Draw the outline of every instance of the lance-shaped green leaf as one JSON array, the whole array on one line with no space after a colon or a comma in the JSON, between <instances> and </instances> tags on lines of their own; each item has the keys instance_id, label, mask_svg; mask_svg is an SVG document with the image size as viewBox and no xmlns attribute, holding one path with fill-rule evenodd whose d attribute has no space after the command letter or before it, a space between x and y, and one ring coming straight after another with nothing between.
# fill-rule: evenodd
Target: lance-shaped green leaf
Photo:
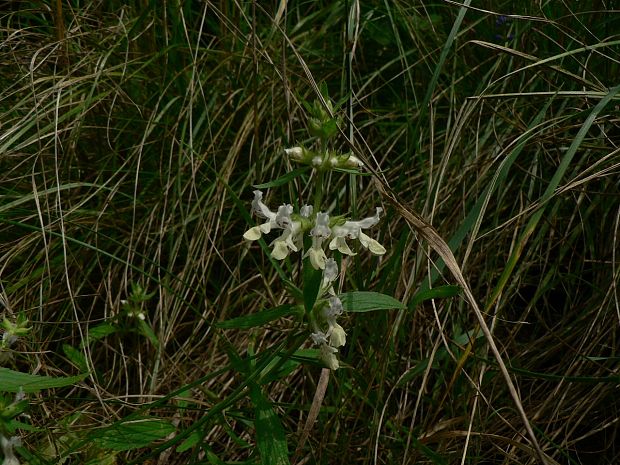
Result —
<instances>
[{"instance_id":1,"label":"lance-shaped green leaf","mask_svg":"<svg viewBox=\"0 0 620 465\"><path fill-rule=\"evenodd\" d=\"M298 311L296 307L290 304L286 304L268 310L264 310L259 312L227 320L216 324L217 327L225 329L247 329L262 326L272 321L294 313Z\"/></svg>"},{"instance_id":2,"label":"lance-shaped green leaf","mask_svg":"<svg viewBox=\"0 0 620 465\"><path fill-rule=\"evenodd\" d=\"M129 450L146 447L159 440L175 432L175 427L168 422L157 418L141 418L141 419L123 422L119 422L104 428L95 431L89 435L90 439L96 443L99 447L119 451Z\"/></svg>"},{"instance_id":3,"label":"lance-shaped green leaf","mask_svg":"<svg viewBox=\"0 0 620 465\"><path fill-rule=\"evenodd\" d=\"M452 297L458 295L461 291L461 287L457 285L445 285L429 289L424 289L414 295L410 303L410 308L414 308L423 302L427 300Z\"/></svg>"},{"instance_id":4,"label":"lance-shaped green leaf","mask_svg":"<svg viewBox=\"0 0 620 465\"><path fill-rule=\"evenodd\" d=\"M266 183L261 184L253 185L254 188L259 189L265 189L269 188L276 187L286 184L296 177L300 176L302 174L310 169L309 167L302 167L293 170L274 180Z\"/></svg>"},{"instance_id":5,"label":"lance-shaped green leaf","mask_svg":"<svg viewBox=\"0 0 620 465\"><path fill-rule=\"evenodd\" d=\"M21 390L25 393L35 393L45 389L63 387L72 385L85 379L88 374L83 374L70 377L58 378L46 376L33 375L16 371L6 368L0 368L0 391L16 393Z\"/></svg>"},{"instance_id":6,"label":"lance-shaped green leaf","mask_svg":"<svg viewBox=\"0 0 620 465\"><path fill-rule=\"evenodd\" d=\"M250 397L255 408L255 417L256 439L258 448L261 458L261 463L273 465L289 465L288 450L284 429L278 417L271 404L256 383L252 382L250 385Z\"/></svg>"},{"instance_id":7,"label":"lance-shaped green leaf","mask_svg":"<svg viewBox=\"0 0 620 465\"><path fill-rule=\"evenodd\" d=\"M343 305L344 310L348 312L365 312L378 310L399 309L404 309L406 308L402 303L391 296L375 292L363 291L355 291L341 294L339 297Z\"/></svg>"}]
</instances>

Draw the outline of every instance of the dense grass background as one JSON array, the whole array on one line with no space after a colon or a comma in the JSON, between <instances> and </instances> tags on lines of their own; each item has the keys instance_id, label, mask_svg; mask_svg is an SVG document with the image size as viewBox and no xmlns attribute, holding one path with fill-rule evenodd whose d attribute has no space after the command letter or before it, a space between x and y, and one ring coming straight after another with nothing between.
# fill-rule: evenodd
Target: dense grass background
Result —
<instances>
[{"instance_id":1,"label":"dense grass background","mask_svg":"<svg viewBox=\"0 0 620 465\"><path fill-rule=\"evenodd\" d=\"M214 324L291 301L266 254L240 238L248 226L252 184L269 181L293 169L281 150L307 140L307 114L301 102L316 98L316 83L325 82L334 100L352 98L351 143L398 195L402 207L418 213L449 243L499 346L548 463L613 464L620 462L619 342L620 116L620 17L618 2L478 2L467 9L456 2L356 1L267 2L95 1L8 1L0 7L0 272L2 315L12 321L23 310L33 329L16 343L5 366L15 371L58 377L90 373L81 383L29 395L28 426L20 430L22 463L212 463L287 463L296 448L318 381L321 366L310 358L284 359L301 346L311 347L293 319L279 319L260 329L224 330ZM408 310L351 315L343 323L349 334L340 369L332 374L319 418L295 463L346 464L354 463L513 464L540 463L469 303L460 297L410 304L416 291L456 282L441 260L374 187L373 177L333 177L330 194L336 208L363 216L382 204L388 213L375 234L389 251L382 259L362 255L352 263L343 286L391 294L408 306ZM303 177L268 193L270 205L305 199ZM146 416L163 420L143 433L123 428ZM349 142L341 136L336 147L349 151Z\"/></svg>"}]
</instances>

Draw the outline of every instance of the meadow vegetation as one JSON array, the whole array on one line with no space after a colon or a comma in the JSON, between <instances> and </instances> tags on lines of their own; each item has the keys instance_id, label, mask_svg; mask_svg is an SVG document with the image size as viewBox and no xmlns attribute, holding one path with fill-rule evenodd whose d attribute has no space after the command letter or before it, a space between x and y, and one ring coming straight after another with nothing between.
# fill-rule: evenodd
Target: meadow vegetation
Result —
<instances>
[{"instance_id":1,"label":"meadow vegetation","mask_svg":"<svg viewBox=\"0 0 620 465\"><path fill-rule=\"evenodd\" d=\"M0 5L0 329L0 437L21 439L4 445L4 464L497 464L620 464L620 177L620 7L616 1L339 1L57 0L49 2L11 0ZM340 369L332 372L313 429L304 430L323 365L296 315L260 319L261 312L293 303L284 276L300 277L300 257L274 263L264 245L243 240L243 233L256 223L250 211L254 185L284 178L283 184L263 190L270 205L307 203L309 172L285 178L296 167L283 149L309 143L309 104L321 99L321 85L340 108L341 123L333 148L356 155L367 165L362 176L335 172L328 181L332 212L363 218L382 205L385 215L372 234L387 249L384 256L362 253L345 260L350 268L340 284L348 290L373 291L395 297L404 308L343 315L348 342L340 351ZM454 263L433 237L434 232L453 251ZM419 227L417 214L435 229ZM478 308L490 332L481 330Z\"/></svg>"}]
</instances>

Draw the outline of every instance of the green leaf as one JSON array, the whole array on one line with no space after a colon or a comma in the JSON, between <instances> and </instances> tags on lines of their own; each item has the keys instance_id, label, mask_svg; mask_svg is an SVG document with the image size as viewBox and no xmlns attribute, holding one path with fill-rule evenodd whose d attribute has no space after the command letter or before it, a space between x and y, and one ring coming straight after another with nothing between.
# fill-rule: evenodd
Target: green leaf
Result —
<instances>
[{"instance_id":1,"label":"green leaf","mask_svg":"<svg viewBox=\"0 0 620 465\"><path fill-rule=\"evenodd\" d=\"M11 370L0 366L0 391L17 393L22 389L24 393L35 393L45 389L69 386L81 381L87 377L87 373L75 376L62 378L57 378L45 376L34 375Z\"/></svg>"},{"instance_id":2,"label":"green leaf","mask_svg":"<svg viewBox=\"0 0 620 465\"><path fill-rule=\"evenodd\" d=\"M376 292L362 291L355 291L342 294L339 297L343 305L344 310L348 312L365 312L377 310L398 309L405 309L406 307L399 301L390 296Z\"/></svg>"},{"instance_id":3,"label":"green leaf","mask_svg":"<svg viewBox=\"0 0 620 465\"><path fill-rule=\"evenodd\" d=\"M432 461L433 465L447 465L448 461L441 455L431 448L427 446L420 441L415 438L411 438L413 439L413 447L419 451L425 456Z\"/></svg>"},{"instance_id":4,"label":"green leaf","mask_svg":"<svg viewBox=\"0 0 620 465\"><path fill-rule=\"evenodd\" d=\"M114 333L118 331L118 329L116 326L106 322L105 322L91 328L89 328L85 344L81 344L81 348L85 347L84 346L103 338Z\"/></svg>"},{"instance_id":5,"label":"green leaf","mask_svg":"<svg viewBox=\"0 0 620 465\"><path fill-rule=\"evenodd\" d=\"M272 181L265 183L261 184L253 185L254 188L259 189L264 189L268 188L277 187L286 184L296 177L300 176L302 174L311 168L306 166L299 168L295 169Z\"/></svg>"},{"instance_id":6,"label":"green leaf","mask_svg":"<svg viewBox=\"0 0 620 465\"><path fill-rule=\"evenodd\" d=\"M84 372L88 372L88 367L86 359L83 353L79 350L68 344L63 344L63 351L67 357L80 371Z\"/></svg>"},{"instance_id":7,"label":"green leaf","mask_svg":"<svg viewBox=\"0 0 620 465\"><path fill-rule=\"evenodd\" d=\"M202 434L198 431L194 431L176 448L176 452L180 453L190 449L196 445L200 442L202 438Z\"/></svg>"},{"instance_id":8,"label":"green leaf","mask_svg":"<svg viewBox=\"0 0 620 465\"><path fill-rule=\"evenodd\" d=\"M262 326L272 321L291 314L297 311L295 307L289 304L285 304L275 308L248 315L227 320L222 322L216 323L216 327L227 329L237 328L238 329L247 329Z\"/></svg>"},{"instance_id":9,"label":"green leaf","mask_svg":"<svg viewBox=\"0 0 620 465\"><path fill-rule=\"evenodd\" d=\"M457 285L446 285L437 287L423 290L415 294L412 298L410 305L411 308L414 308L424 301L434 299L441 298L445 298L452 297L458 295L461 291L461 287Z\"/></svg>"},{"instance_id":10,"label":"green leaf","mask_svg":"<svg viewBox=\"0 0 620 465\"><path fill-rule=\"evenodd\" d=\"M110 426L95 431L89 435L89 438L96 443L98 447L119 451L131 450L146 447L154 442L163 438L176 431L176 428L170 423L161 419L153 418L144 418L136 420L116 423Z\"/></svg>"},{"instance_id":11,"label":"green leaf","mask_svg":"<svg viewBox=\"0 0 620 465\"><path fill-rule=\"evenodd\" d=\"M263 394L260 388L257 384L252 382L250 385L250 396L255 408L255 419L256 439L259 452L261 459L261 463L272 465L289 465L288 452L288 448L284 430L278 417L267 398Z\"/></svg>"},{"instance_id":12,"label":"green leaf","mask_svg":"<svg viewBox=\"0 0 620 465\"><path fill-rule=\"evenodd\" d=\"M310 263L309 259L305 259L303 265L303 297L305 310L309 313L312 309L317 299L322 279L322 270L315 270Z\"/></svg>"},{"instance_id":13,"label":"green leaf","mask_svg":"<svg viewBox=\"0 0 620 465\"><path fill-rule=\"evenodd\" d=\"M151 343L155 348L159 348L160 344L158 339L152 328L143 320L139 319L138 324L139 332L144 336L148 338Z\"/></svg>"}]
</instances>

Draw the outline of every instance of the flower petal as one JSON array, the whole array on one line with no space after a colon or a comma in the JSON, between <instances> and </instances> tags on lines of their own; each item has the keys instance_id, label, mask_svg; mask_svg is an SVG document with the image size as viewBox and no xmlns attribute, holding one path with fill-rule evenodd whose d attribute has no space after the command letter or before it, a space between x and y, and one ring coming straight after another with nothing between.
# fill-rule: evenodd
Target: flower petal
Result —
<instances>
[{"instance_id":1,"label":"flower petal","mask_svg":"<svg viewBox=\"0 0 620 465\"><path fill-rule=\"evenodd\" d=\"M253 192L255 196L252 202L252 213L255 213L258 217L265 218L273 221L276 217L276 213L272 212L262 201L263 194L260 190L256 190Z\"/></svg>"},{"instance_id":2,"label":"flower petal","mask_svg":"<svg viewBox=\"0 0 620 465\"><path fill-rule=\"evenodd\" d=\"M316 248L312 247L308 252L309 259L312 265L315 270L321 269L325 269L326 263L327 258L325 253L322 248Z\"/></svg>"},{"instance_id":3,"label":"flower petal","mask_svg":"<svg viewBox=\"0 0 620 465\"><path fill-rule=\"evenodd\" d=\"M380 243L360 231L359 236L360 243L372 253L377 255L381 255L385 254L386 250Z\"/></svg>"},{"instance_id":4,"label":"flower petal","mask_svg":"<svg viewBox=\"0 0 620 465\"><path fill-rule=\"evenodd\" d=\"M243 238L250 241L254 241L260 239L261 235L261 230L262 230L261 226L254 226L244 233Z\"/></svg>"},{"instance_id":5,"label":"flower petal","mask_svg":"<svg viewBox=\"0 0 620 465\"><path fill-rule=\"evenodd\" d=\"M274 259L281 260L285 259L288 255L289 253L289 249L284 241L278 240L277 239L274 243L274 247L272 251L271 255Z\"/></svg>"},{"instance_id":6,"label":"flower petal","mask_svg":"<svg viewBox=\"0 0 620 465\"><path fill-rule=\"evenodd\" d=\"M336 249L340 251L341 253L352 256L356 255L349 247L344 238L345 237L336 237L330 241L329 247L331 251Z\"/></svg>"},{"instance_id":7,"label":"flower petal","mask_svg":"<svg viewBox=\"0 0 620 465\"><path fill-rule=\"evenodd\" d=\"M332 370L337 370L339 367L339 362L335 354L338 350L326 344L322 344L320 348L320 356L323 361L326 365L326 366Z\"/></svg>"},{"instance_id":8,"label":"flower petal","mask_svg":"<svg viewBox=\"0 0 620 465\"><path fill-rule=\"evenodd\" d=\"M346 334L343 328L337 323L335 323L330 332L329 340L329 344L333 347L337 348L346 345Z\"/></svg>"},{"instance_id":9,"label":"flower petal","mask_svg":"<svg viewBox=\"0 0 620 465\"><path fill-rule=\"evenodd\" d=\"M325 263L325 266L323 276L324 281L329 284L336 280L338 273L338 267L336 261L332 258L328 258Z\"/></svg>"}]
</instances>

